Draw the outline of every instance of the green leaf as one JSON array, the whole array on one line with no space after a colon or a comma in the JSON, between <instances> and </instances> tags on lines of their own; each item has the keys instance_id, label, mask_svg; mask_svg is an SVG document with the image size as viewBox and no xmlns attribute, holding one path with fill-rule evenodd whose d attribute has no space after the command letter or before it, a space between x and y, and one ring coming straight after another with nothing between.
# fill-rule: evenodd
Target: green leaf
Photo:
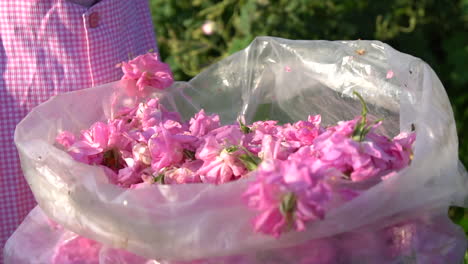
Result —
<instances>
[{"instance_id":1,"label":"green leaf","mask_svg":"<svg viewBox=\"0 0 468 264\"><path fill-rule=\"evenodd\" d=\"M294 211L296 208L296 198L295 194L291 192L284 195L280 205L280 212L285 216L291 215Z\"/></svg>"},{"instance_id":2,"label":"green leaf","mask_svg":"<svg viewBox=\"0 0 468 264\"><path fill-rule=\"evenodd\" d=\"M239 119L240 120L238 120L241 131L245 134L251 133L253 131L248 127Z\"/></svg>"},{"instance_id":3,"label":"green leaf","mask_svg":"<svg viewBox=\"0 0 468 264\"><path fill-rule=\"evenodd\" d=\"M459 224L463 218L465 214L465 210L464 208L452 206L453 207L450 207L448 212L449 216L453 222Z\"/></svg>"},{"instance_id":4,"label":"green leaf","mask_svg":"<svg viewBox=\"0 0 468 264\"><path fill-rule=\"evenodd\" d=\"M249 45L253 38L251 35L249 35L243 38L236 38L232 39L227 52L228 54L232 54L247 47Z\"/></svg>"},{"instance_id":5,"label":"green leaf","mask_svg":"<svg viewBox=\"0 0 468 264\"><path fill-rule=\"evenodd\" d=\"M242 6L240 10L239 27L239 31L242 32L245 36L251 35L251 30L252 20L254 19L254 15L256 8L256 3L251 0L246 3L246 4Z\"/></svg>"},{"instance_id":6,"label":"green leaf","mask_svg":"<svg viewBox=\"0 0 468 264\"><path fill-rule=\"evenodd\" d=\"M234 145L229 147L228 146L225 150L227 151L225 152L232 153L238 150L239 148L238 146Z\"/></svg>"},{"instance_id":7,"label":"green leaf","mask_svg":"<svg viewBox=\"0 0 468 264\"><path fill-rule=\"evenodd\" d=\"M153 177L153 183L165 184L165 180L164 179L165 175L162 173L158 174L157 176Z\"/></svg>"},{"instance_id":8,"label":"green leaf","mask_svg":"<svg viewBox=\"0 0 468 264\"><path fill-rule=\"evenodd\" d=\"M360 122L356 125L352 135L352 139L359 142L363 141L366 135L371 131L372 127L372 126L367 124L367 117L368 109L366 104L363 98L358 92L354 91L353 90L353 94L356 95L359 99L361 103L362 107L361 114L361 118ZM374 123L378 123L382 120L378 120Z\"/></svg>"},{"instance_id":9,"label":"green leaf","mask_svg":"<svg viewBox=\"0 0 468 264\"><path fill-rule=\"evenodd\" d=\"M368 112L368 110L365 100L363 98L358 92L354 91L353 90L353 94L357 96L361 103L362 108L361 113L361 114L364 118L365 119Z\"/></svg>"},{"instance_id":10,"label":"green leaf","mask_svg":"<svg viewBox=\"0 0 468 264\"><path fill-rule=\"evenodd\" d=\"M253 171L256 170L261 161L258 157L251 155L247 154L243 154L238 157L238 158L249 171Z\"/></svg>"}]
</instances>

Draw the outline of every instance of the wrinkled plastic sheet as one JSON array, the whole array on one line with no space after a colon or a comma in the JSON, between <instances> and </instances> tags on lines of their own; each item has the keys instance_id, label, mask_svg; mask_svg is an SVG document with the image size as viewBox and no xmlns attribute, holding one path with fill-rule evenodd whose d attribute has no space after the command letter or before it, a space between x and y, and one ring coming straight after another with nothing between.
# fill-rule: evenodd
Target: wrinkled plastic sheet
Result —
<instances>
[{"instance_id":1,"label":"wrinkled plastic sheet","mask_svg":"<svg viewBox=\"0 0 468 264\"><path fill-rule=\"evenodd\" d=\"M24 264L92 264L114 264L118 263L125 264L160 264L155 261L145 259L123 250L118 250L109 248L97 242L81 237L74 233L66 230L61 226L48 218L39 207L35 207L29 214L5 245L5 263Z\"/></svg>"},{"instance_id":2,"label":"wrinkled plastic sheet","mask_svg":"<svg viewBox=\"0 0 468 264\"><path fill-rule=\"evenodd\" d=\"M111 117L116 107L138 103L121 93L125 80L57 96L37 107L16 127L15 139L24 173L40 206L49 217L75 233L91 238L112 247L125 249L145 257L174 260L187 260L235 255L296 246L307 241L365 229L376 230L428 212L434 215L445 214L449 204L467 206L467 180L466 171L458 160L458 143L453 114L446 92L433 70L420 59L398 52L386 44L376 41L296 41L266 37L256 39L249 47L213 65L188 82L176 83L163 93L157 94L169 109L179 111L186 119L202 108L208 112L219 113L225 123L235 122L239 116L244 116L248 122L268 118L288 122L304 119L310 114L321 114L325 125L360 115L361 104L352 94L354 90L359 92L368 104L370 113L377 118L385 118L381 133L392 136L415 127L417 135L412 163L394 177L380 183L353 200L328 212L325 220L310 223L305 232L290 232L277 239L253 232L251 221L254 214L240 198L248 183L248 179L217 186L206 184L167 186L159 185L135 190L125 189L109 184L101 169L77 162L54 144L55 137L60 131L67 130L77 133L97 121Z\"/></svg>"},{"instance_id":3,"label":"wrinkled plastic sheet","mask_svg":"<svg viewBox=\"0 0 468 264\"><path fill-rule=\"evenodd\" d=\"M426 214L415 219L411 219L377 230L366 228L325 238L308 241L298 246L287 248L268 250L260 250L246 254L234 256L211 258L185 262L147 259L121 249L110 248L97 242L87 239L67 230L47 218L40 208L36 207L16 231L6 245L5 250L5 263L26 264L38 263L63 264L207 264L247 264L258 263L281 264L288 263L321 264L366 263L396 264L403 263L431 263L435 264L458 263L463 256L466 243L460 243L464 238L464 234L444 215L430 217Z\"/></svg>"}]
</instances>

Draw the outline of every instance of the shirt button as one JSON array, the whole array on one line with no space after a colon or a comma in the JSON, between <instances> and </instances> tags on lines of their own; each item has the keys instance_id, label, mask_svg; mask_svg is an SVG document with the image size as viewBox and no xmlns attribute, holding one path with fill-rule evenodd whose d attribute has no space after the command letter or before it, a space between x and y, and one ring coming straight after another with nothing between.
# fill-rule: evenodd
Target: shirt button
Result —
<instances>
[{"instance_id":1,"label":"shirt button","mask_svg":"<svg viewBox=\"0 0 468 264\"><path fill-rule=\"evenodd\" d=\"M89 24L90 28L96 28L98 26L99 20L99 16L98 12L94 12L89 15Z\"/></svg>"}]
</instances>

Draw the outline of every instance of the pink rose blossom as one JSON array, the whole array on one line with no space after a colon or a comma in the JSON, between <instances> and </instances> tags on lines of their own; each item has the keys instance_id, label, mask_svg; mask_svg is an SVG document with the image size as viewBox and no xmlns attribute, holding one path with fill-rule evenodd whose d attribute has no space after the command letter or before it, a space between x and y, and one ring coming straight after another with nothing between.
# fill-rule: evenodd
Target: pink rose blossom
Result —
<instances>
[{"instance_id":1,"label":"pink rose blossom","mask_svg":"<svg viewBox=\"0 0 468 264\"><path fill-rule=\"evenodd\" d=\"M160 104L158 98L151 98L148 102L139 104L136 109L135 116L142 128L145 129L157 126L162 123L168 123L167 127L173 124L176 126L182 127L182 125L176 123L181 123L181 119L179 114L175 112L168 111Z\"/></svg>"},{"instance_id":2,"label":"pink rose blossom","mask_svg":"<svg viewBox=\"0 0 468 264\"><path fill-rule=\"evenodd\" d=\"M410 162L412 158L413 153L412 148L414 142L416 138L416 133L409 133L403 132L398 135L394 138L388 153L390 156L394 157L393 161L391 165L391 169L396 170L400 170L407 166Z\"/></svg>"},{"instance_id":3,"label":"pink rose blossom","mask_svg":"<svg viewBox=\"0 0 468 264\"><path fill-rule=\"evenodd\" d=\"M200 183L202 182L200 177L197 173L198 169L202 166L203 162L199 160L194 161L190 161L185 163L179 168L175 168L164 173L164 184L175 184L196 183Z\"/></svg>"},{"instance_id":4,"label":"pink rose blossom","mask_svg":"<svg viewBox=\"0 0 468 264\"><path fill-rule=\"evenodd\" d=\"M180 164L183 160L183 148L181 142L177 140L177 137L171 134L167 129L162 126L159 127L159 132L155 134L149 139L148 143L148 147L151 154L152 163L151 166L154 171L158 171L166 167L171 166L176 166Z\"/></svg>"},{"instance_id":5,"label":"pink rose blossom","mask_svg":"<svg viewBox=\"0 0 468 264\"><path fill-rule=\"evenodd\" d=\"M297 148L301 146L308 145L312 144L313 140L318 136L321 131L320 125L321 119L320 114L315 116L309 116L307 121L299 121L293 124L288 124L284 125L282 130L282 134L287 142L292 146Z\"/></svg>"},{"instance_id":6,"label":"pink rose blossom","mask_svg":"<svg viewBox=\"0 0 468 264\"><path fill-rule=\"evenodd\" d=\"M73 145L75 141L75 137L74 134L68 131L62 131L56 138L56 142L60 144L67 149L68 148L72 145Z\"/></svg>"},{"instance_id":7,"label":"pink rose blossom","mask_svg":"<svg viewBox=\"0 0 468 264\"><path fill-rule=\"evenodd\" d=\"M357 141L352 138L352 134L359 119L355 119L347 122L339 122L337 126L331 127L315 139L313 143L313 148L315 152L315 156L320 159L323 165L330 168L336 168L353 181L360 181L382 176L390 169L390 163L393 158L385 152L386 147L384 143L378 144L371 140L373 134L372 129L362 142Z\"/></svg>"},{"instance_id":8,"label":"pink rose blossom","mask_svg":"<svg viewBox=\"0 0 468 264\"><path fill-rule=\"evenodd\" d=\"M254 135L252 139L253 142L256 143L260 144L262 141L264 136L269 135L273 136L274 137L279 137L281 133L282 127L277 125L278 121L269 120L267 121L258 121L253 123L251 127L252 132L253 131Z\"/></svg>"},{"instance_id":9,"label":"pink rose blossom","mask_svg":"<svg viewBox=\"0 0 468 264\"><path fill-rule=\"evenodd\" d=\"M283 161L275 160L271 160L262 163L259 168L256 174L256 181L250 185L244 195L248 202L248 206L261 212L254 220L254 229L258 232L266 233L277 237L291 227L299 231L304 230L306 222L316 220L323 219L325 215L325 205L330 199L331 193L323 175L313 173L308 165L294 160Z\"/></svg>"},{"instance_id":10,"label":"pink rose blossom","mask_svg":"<svg viewBox=\"0 0 468 264\"><path fill-rule=\"evenodd\" d=\"M224 147L228 147L234 145L244 145L245 135L241 130L238 124L235 125L228 125L217 128L211 131L206 135L209 136L214 136L219 144L220 144Z\"/></svg>"},{"instance_id":11,"label":"pink rose blossom","mask_svg":"<svg viewBox=\"0 0 468 264\"><path fill-rule=\"evenodd\" d=\"M99 253L101 249L102 245L96 242L77 235L76 235L64 240L57 248L52 258L52 264L74 264L78 263L85 264L99 264Z\"/></svg>"},{"instance_id":12,"label":"pink rose blossom","mask_svg":"<svg viewBox=\"0 0 468 264\"><path fill-rule=\"evenodd\" d=\"M205 135L209 132L219 127L220 127L220 121L219 116L214 114L212 115L206 115L203 109L199 111L199 112L195 114L193 118L190 119L190 128L189 128L191 135L198 137L201 137Z\"/></svg>"},{"instance_id":13,"label":"pink rose blossom","mask_svg":"<svg viewBox=\"0 0 468 264\"><path fill-rule=\"evenodd\" d=\"M118 184L124 187L127 187L133 184L141 183L142 181L141 174L140 172L143 168L143 164L139 162L131 157L127 157L125 158L124 159L125 163L122 169L119 169L117 175L117 180Z\"/></svg>"},{"instance_id":14,"label":"pink rose blossom","mask_svg":"<svg viewBox=\"0 0 468 264\"><path fill-rule=\"evenodd\" d=\"M246 173L246 169L238 158L238 150L231 152L225 149L233 145L224 145L216 140L216 136L210 135L205 137L204 143L197 149L196 158L203 161L203 164L197 172L200 176L203 182L219 184L228 182L241 176Z\"/></svg>"},{"instance_id":15,"label":"pink rose blossom","mask_svg":"<svg viewBox=\"0 0 468 264\"><path fill-rule=\"evenodd\" d=\"M147 145L143 143L138 143L134 145L133 146L132 150L133 158L136 162L139 162L145 165L151 165L151 154Z\"/></svg>"},{"instance_id":16,"label":"pink rose blossom","mask_svg":"<svg viewBox=\"0 0 468 264\"><path fill-rule=\"evenodd\" d=\"M88 130L82 131L80 140L75 141L73 145L69 147L68 151L71 156L76 160L88 164L101 164L103 157L102 153L108 148L109 138L109 129L107 125L101 122L97 122Z\"/></svg>"},{"instance_id":17,"label":"pink rose blossom","mask_svg":"<svg viewBox=\"0 0 468 264\"><path fill-rule=\"evenodd\" d=\"M295 148L292 148L286 144L283 143L286 143L282 140L278 138L274 138L273 136L269 135L265 135L263 138L261 145L261 149L258 155L262 160L277 159L283 160L287 159L287 157L295 151Z\"/></svg>"},{"instance_id":18,"label":"pink rose blossom","mask_svg":"<svg viewBox=\"0 0 468 264\"><path fill-rule=\"evenodd\" d=\"M135 80L136 84L130 84L126 87L131 95L144 96L151 92L152 89L157 89L162 90L172 85L174 81L172 73L168 64L161 62L157 53L147 53L127 62L122 62L122 70L124 75L121 79L130 80Z\"/></svg>"},{"instance_id":19,"label":"pink rose blossom","mask_svg":"<svg viewBox=\"0 0 468 264\"><path fill-rule=\"evenodd\" d=\"M83 147L87 147L94 150L96 153L104 151L109 145L109 137L110 133L108 125L101 122L97 122L88 130L82 131L82 140L74 145L83 145ZM95 154L94 152L91 153Z\"/></svg>"}]
</instances>

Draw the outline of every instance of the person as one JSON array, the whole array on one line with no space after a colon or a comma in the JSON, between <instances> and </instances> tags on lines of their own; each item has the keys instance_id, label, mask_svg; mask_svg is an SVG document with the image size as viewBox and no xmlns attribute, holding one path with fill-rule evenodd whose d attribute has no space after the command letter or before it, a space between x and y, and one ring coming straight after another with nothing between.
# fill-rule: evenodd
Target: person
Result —
<instances>
[{"instance_id":1,"label":"person","mask_svg":"<svg viewBox=\"0 0 468 264\"><path fill-rule=\"evenodd\" d=\"M129 59L129 55L136 56L152 50L157 51L157 46L150 13L148 0L25 0L21 1L0 1L0 150L0 245L3 250L6 241L27 214L35 205L35 201L21 170L19 158L14 143L14 131L17 124L36 106L57 94L95 86L120 79L123 71L114 65ZM0 254L0 264L3 258Z\"/></svg>"}]
</instances>

